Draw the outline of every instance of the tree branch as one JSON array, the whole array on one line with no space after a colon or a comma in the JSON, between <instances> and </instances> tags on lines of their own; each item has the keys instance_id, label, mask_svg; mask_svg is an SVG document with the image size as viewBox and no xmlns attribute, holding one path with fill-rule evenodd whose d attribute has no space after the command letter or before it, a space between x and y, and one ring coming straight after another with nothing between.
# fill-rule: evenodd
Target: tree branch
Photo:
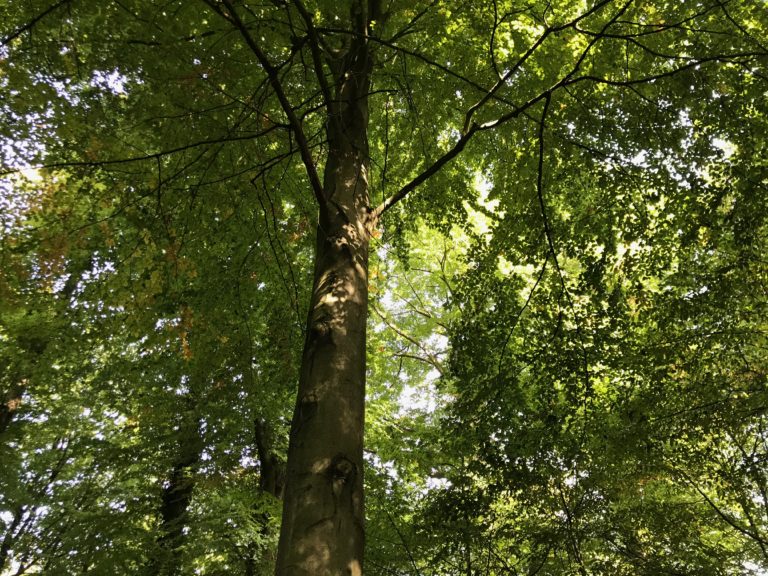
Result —
<instances>
[{"instance_id":1,"label":"tree branch","mask_svg":"<svg viewBox=\"0 0 768 576\"><path fill-rule=\"evenodd\" d=\"M46 169L72 167L99 167L103 166L125 164L150 160L156 160L160 158L199 147L214 144L220 144L257 139L279 128L287 128L287 125L279 124L274 124L266 129L250 135L236 136L229 136L193 142L182 146L149 154L108 160L60 162L41 165L36 168ZM17 173L22 169L20 168L0 170L0 176Z\"/></svg>"},{"instance_id":2,"label":"tree branch","mask_svg":"<svg viewBox=\"0 0 768 576\"><path fill-rule=\"evenodd\" d=\"M582 353L583 366L585 385L584 408L586 417L587 402L591 390L588 358L583 335L573 300L565 282L565 277L559 262L553 238L552 230L547 213L543 192L543 181L545 146L545 132L547 115L551 101L551 94L547 93L539 125L538 141L539 145L536 190L546 238L550 252L552 256L554 265L559 277L561 286L570 308L576 322L576 329Z\"/></svg>"},{"instance_id":3,"label":"tree branch","mask_svg":"<svg viewBox=\"0 0 768 576\"><path fill-rule=\"evenodd\" d=\"M226 8L226 12L222 10L217 0L202 0L207 4L217 13L232 24L240 33L248 46L257 58L261 66L267 74L270 83L288 120L295 137L314 195L320 209L324 211L326 202L321 181L300 121L289 101L278 75L278 68L272 65L267 56L256 42L234 8L230 0L220 0L221 4Z\"/></svg>"},{"instance_id":4,"label":"tree branch","mask_svg":"<svg viewBox=\"0 0 768 576\"><path fill-rule=\"evenodd\" d=\"M468 110L470 126L466 126L468 120L465 117L465 126L461 137L455 145L421 173L391 196L383 201L371 214L374 221L389 209L408 195L413 190L436 173L446 164L460 153L469 141L477 132L496 128L516 117L545 98L549 99L554 91L569 84L572 77L577 73L588 54L602 36L598 35L589 42L568 74L564 76L551 87L528 100L527 102L500 116L495 120L478 125L471 120L471 115ZM608 29L628 8L633 0L628 0L602 28L601 33ZM586 14L569 23L566 27L575 25ZM594 8L590 12L608 1L604 1ZM552 28L556 30L560 28Z\"/></svg>"},{"instance_id":5,"label":"tree branch","mask_svg":"<svg viewBox=\"0 0 768 576\"><path fill-rule=\"evenodd\" d=\"M459 74L449 68L445 65L435 61L423 54L403 47L396 44L391 40L387 40L373 36L368 36L369 40L397 52L410 56L427 64L462 82L484 94L487 92L487 89L475 81ZM325 27L318 29L321 31L342 34L355 35L349 30L334 28ZM509 101L504 99L494 94L493 99L511 106L513 104Z\"/></svg>"},{"instance_id":6,"label":"tree branch","mask_svg":"<svg viewBox=\"0 0 768 576\"><path fill-rule=\"evenodd\" d=\"M18 28L13 32L1 40L0 41L0 46L4 47L26 31L34 27L35 24L60 7L69 3L72 0L61 0L54 4L39 14L31 20Z\"/></svg>"},{"instance_id":7,"label":"tree branch","mask_svg":"<svg viewBox=\"0 0 768 576\"><path fill-rule=\"evenodd\" d=\"M564 81L563 85L571 85L585 81L591 81L600 84L604 84L612 86L627 87L640 84L646 84L661 79L673 76L684 71L712 62L721 62L734 63L737 59L746 58L768 57L768 53L758 52L742 52L737 53L700 58L665 72L630 80L616 80L590 75L584 75Z\"/></svg>"},{"instance_id":8,"label":"tree branch","mask_svg":"<svg viewBox=\"0 0 768 576\"><path fill-rule=\"evenodd\" d=\"M444 375L444 370L441 363L435 354L431 352L417 340L397 327L374 305L372 308L376 314L381 319L384 324L398 335L418 348L426 355L426 358L421 358L416 356L405 354L399 354L402 356L409 357L424 361L433 367L442 375Z\"/></svg>"},{"instance_id":9,"label":"tree branch","mask_svg":"<svg viewBox=\"0 0 768 576\"><path fill-rule=\"evenodd\" d=\"M569 22L560 26L547 28L542 34L504 75L479 101L469 108L466 114L462 133L466 133L470 129L472 118L475 112L489 101L496 93L520 68L528 59L543 43L549 35L577 25L582 20L599 10L604 6L613 0L604 0L597 4L591 9Z\"/></svg>"},{"instance_id":10,"label":"tree branch","mask_svg":"<svg viewBox=\"0 0 768 576\"><path fill-rule=\"evenodd\" d=\"M473 124L469 131L463 135L453 147L425 170L404 186L397 192L385 200L375 209L371 213L372 220L375 221L385 212L404 198L410 192L439 171L446 164L460 153L479 128L476 124Z\"/></svg>"},{"instance_id":11,"label":"tree branch","mask_svg":"<svg viewBox=\"0 0 768 576\"><path fill-rule=\"evenodd\" d=\"M320 49L321 45L317 32L312 20L312 16L308 12L300 0L293 0L294 3L305 24L309 41L310 51L312 56L313 64L327 110L331 119L334 117L333 102L333 98L326 78L323 69Z\"/></svg>"},{"instance_id":12,"label":"tree branch","mask_svg":"<svg viewBox=\"0 0 768 576\"><path fill-rule=\"evenodd\" d=\"M759 535L749 530L740 524L733 518L724 511L696 484L692 478L681 469L672 467L672 471L680 475L704 500L717 515L730 526L738 532L747 537L753 540L760 545L768 545L768 542Z\"/></svg>"}]
</instances>

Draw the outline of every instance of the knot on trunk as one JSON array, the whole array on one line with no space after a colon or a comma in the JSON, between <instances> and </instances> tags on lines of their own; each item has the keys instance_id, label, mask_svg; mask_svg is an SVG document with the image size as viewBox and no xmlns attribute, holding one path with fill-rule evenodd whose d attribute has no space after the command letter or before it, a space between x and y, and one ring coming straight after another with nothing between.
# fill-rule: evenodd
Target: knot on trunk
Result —
<instances>
[{"instance_id":1,"label":"knot on trunk","mask_svg":"<svg viewBox=\"0 0 768 576\"><path fill-rule=\"evenodd\" d=\"M311 326L311 330L313 334L316 339L326 339L330 335L331 331L331 324L330 317L324 315L319 317L314 320Z\"/></svg>"},{"instance_id":2,"label":"knot on trunk","mask_svg":"<svg viewBox=\"0 0 768 576\"><path fill-rule=\"evenodd\" d=\"M332 460L328 471L332 484L334 493L338 496L345 488L353 485L356 478L357 470L357 466L343 454L338 454Z\"/></svg>"},{"instance_id":3,"label":"knot on trunk","mask_svg":"<svg viewBox=\"0 0 768 576\"><path fill-rule=\"evenodd\" d=\"M312 392L301 397L297 405L292 423L292 429L294 432L301 428L305 424L314 417L318 410L318 396Z\"/></svg>"}]
</instances>

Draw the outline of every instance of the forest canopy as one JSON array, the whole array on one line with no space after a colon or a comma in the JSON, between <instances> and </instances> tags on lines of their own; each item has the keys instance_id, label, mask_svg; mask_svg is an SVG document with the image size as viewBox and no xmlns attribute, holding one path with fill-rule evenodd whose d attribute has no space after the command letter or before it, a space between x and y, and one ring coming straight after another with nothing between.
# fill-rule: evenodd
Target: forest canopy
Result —
<instances>
[{"instance_id":1,"label":"forest canopy","mask_svg":"<svg viewBox=\"0 0 768 576\"><path fill-rule=\"evenodd\" d=\"M768 568L768 7L764 0L343 0L24 0L0 6L0 575L44 574L207 575L618 575L766 575Z\"/></svg>"}]
</instances>

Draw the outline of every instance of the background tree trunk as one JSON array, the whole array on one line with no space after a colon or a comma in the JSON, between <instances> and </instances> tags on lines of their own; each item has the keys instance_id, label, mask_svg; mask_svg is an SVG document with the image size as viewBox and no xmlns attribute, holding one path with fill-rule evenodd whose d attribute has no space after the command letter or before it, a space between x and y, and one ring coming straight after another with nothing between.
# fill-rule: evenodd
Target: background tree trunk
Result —
<instances>
[{"instance_id":1,"label":"background tree trunk","mask_svg":"<svg viewBox=\"0 0 768 576\"><path fill-rule=\"evenodd\" d=\"M0 434L3 434L9 427L22 400L24 388L18 380L12 379L9 389L4 392L0 404Z\"/></svg>"},{"instance_id":2,"label":"background tree trunk","mask_svg":"<svg viewBox=\"0 0 768 576\"><path fill-rule=\"evenodd\" d=\"M285 482L285 461L279 457L274 447L273 430L265 419L257 418L254 427L254 436L259 462L259 485L260 491L282 501ZM257 541L251 544L245 559L245 576L252 576L273 574L276 561L276 551L274 546L261 544ZM270 514L257 505L254 510L256 521L261 524L260 537L268 541L273 533Z\"/></svg>"},{"instance_id":3,"label":"background tree trunk","mask_svg":"<svg viewBox=\"0 0 768 576\"><path fill-rule=\"evenodd\" d=\"M181 568L181 547L184 541L184 527L187 521L187 514L195 484L195 473L200 460L203 444L199 428L199 423L192 410L185 415L180 428L177 458L169 476L167 485L163 489L160 511L161 518L160 537L158 538L159 554L150 573L164 576L178 574Z\"/></svg>"}]
</instances>

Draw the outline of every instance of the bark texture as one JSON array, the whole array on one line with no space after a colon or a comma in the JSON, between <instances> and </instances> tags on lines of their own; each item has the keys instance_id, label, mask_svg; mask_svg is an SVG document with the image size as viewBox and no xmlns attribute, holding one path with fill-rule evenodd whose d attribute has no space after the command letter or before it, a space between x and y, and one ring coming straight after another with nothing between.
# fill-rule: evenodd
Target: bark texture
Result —
<instances>
[{"instance_id":1,"label":"bark texture","mask_svg":"<svg viewBox=\"0 0 768 576\"><path fill-rule=\"evenodd\" d=\"M364 543L363 466L363 434L365 389L369 227L370 212L368 190L368 97L371 63L365 33L368 17L365 1L353 5L352 24L358 31L342 58L331 66L334 73L334 99L328 105L328 153L323 178L324 205L320 206L316 245L314 279L298 393L290 437L283 515L277 564L278 576L304 576L361 575Z\"/></svg>"}]
</instances>

